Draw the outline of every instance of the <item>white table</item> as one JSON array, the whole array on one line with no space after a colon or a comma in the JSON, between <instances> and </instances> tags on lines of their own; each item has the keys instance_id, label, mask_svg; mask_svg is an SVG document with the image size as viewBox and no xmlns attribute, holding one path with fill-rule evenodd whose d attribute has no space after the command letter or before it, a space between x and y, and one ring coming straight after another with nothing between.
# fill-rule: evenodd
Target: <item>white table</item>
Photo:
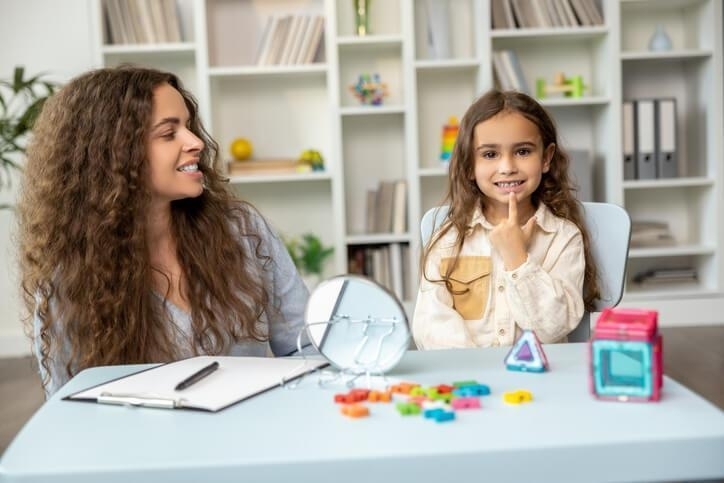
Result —
<instances>
[{"instance_id":1,"label":"white table","mask_svg":"<svg viewBox=\"0 0 724 483\"><path fill-rule=\"evenodd\" d=\"M0 459L0 482L134 482L331 481L434 481L471 478L475 481L640 481L724 478L724 412L669 378L665 380L663 398L659 403L624 403L596 401L588 392L587 349L585 344L544 345L552 370L544 375L506 371L502 361L508 349L492 349L409 352L390 376L427 385L474 379L491 387L493 394L482 398L483 410L458 411L455 422L438 423L415 416L401 417L391 404L370 404L371 417L351 420L341 415L332 395L340 388L318 389L315 377L305 379L296 390L276 389L218 413L122 407L60 400L66 395L146 366L104 367L82 371L32 417ZM522 388L532 391L534 402L515 407L502 402L502 392Z\"/></svg>"}]
</instances>

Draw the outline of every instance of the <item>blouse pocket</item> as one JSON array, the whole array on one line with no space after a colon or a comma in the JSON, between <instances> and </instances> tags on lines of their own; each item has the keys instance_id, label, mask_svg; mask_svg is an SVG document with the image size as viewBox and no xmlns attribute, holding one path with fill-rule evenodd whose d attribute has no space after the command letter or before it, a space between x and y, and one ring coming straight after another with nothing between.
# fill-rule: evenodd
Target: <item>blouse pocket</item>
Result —
<instances>
[{"instance_id":1,"label":"blouse pocket","mask_svg":"<svg viewBox=\"0 0 724 483\"><path fill-rule=\"evenodd\" d=\"M491 266L491 260L489 256L460 256L457 265L449 275L449 287L453 300L453 308L466 320L474 320L482 318L489 298ZM444 278L450 265L454 263L455 258L443 258L440 264L440 272Z\"/></svg>"}]
</instances>

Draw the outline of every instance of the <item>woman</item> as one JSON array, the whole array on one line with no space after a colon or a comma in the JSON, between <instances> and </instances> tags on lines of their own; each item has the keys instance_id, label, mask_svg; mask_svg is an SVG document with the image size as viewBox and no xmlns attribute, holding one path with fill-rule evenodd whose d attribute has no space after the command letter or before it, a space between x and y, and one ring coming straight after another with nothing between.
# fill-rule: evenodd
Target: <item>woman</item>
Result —
<instances>
[{"instance_id":1,"label":"woman","mask_svg":"<svg viewBox=\"0 0 724 483\"><path fill-rule=\"evenodd\" d=\"M253 206L234 198L216 169L218 147L201 125L196 102L174 74L143 68L126 66L92 71L74 79L48 101L36 123L28 153L19 207L20 262L25 305L34 316L32 332L45 390L48 397L80 370L97 365L163 362L201 354L264 356L270 350L276 357L294 352L308 294L283 244Z\"/></svg>"}]
</instances>

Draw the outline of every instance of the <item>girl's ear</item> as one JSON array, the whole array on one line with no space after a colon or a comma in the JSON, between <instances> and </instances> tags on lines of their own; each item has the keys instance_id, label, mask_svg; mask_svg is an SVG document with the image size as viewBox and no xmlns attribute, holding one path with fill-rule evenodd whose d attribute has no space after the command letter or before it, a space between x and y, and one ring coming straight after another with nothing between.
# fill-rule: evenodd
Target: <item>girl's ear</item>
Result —
<instances>
[{"instance_id":1,"label":"girl's ear","mask_svg":"<svg viewBox=\"0 0 724 483\"><path fill-rule=\"evenodd\" d=\"M542 173L547 173L550 168L550 164L556 149L555 143L550 143L544 151L544 159L542 169Z\"/></svg>"}]
</instances>

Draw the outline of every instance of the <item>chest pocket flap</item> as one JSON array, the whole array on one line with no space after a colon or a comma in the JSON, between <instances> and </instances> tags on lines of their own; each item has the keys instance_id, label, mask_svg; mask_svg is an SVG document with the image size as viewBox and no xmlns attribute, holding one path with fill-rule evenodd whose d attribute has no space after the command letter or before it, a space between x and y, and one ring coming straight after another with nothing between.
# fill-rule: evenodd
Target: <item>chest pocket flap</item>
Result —
<instances>
[{"instance_id":1,"label":"chest pocket flap","mask_svg":"<svg viewBox=\"0 0 724 483\"><path fill-rule=\"evenodd\" d=\"M453 308L466 320L474 320L482 318L489 298L492 263L489 256L460 256L457 265L448 276L448 288L451 292L453 300ZM440 263L440 272L443 278L447 273L449 268L454 262L454 258L443 258Z\"/></svg>"}]
</instances>

